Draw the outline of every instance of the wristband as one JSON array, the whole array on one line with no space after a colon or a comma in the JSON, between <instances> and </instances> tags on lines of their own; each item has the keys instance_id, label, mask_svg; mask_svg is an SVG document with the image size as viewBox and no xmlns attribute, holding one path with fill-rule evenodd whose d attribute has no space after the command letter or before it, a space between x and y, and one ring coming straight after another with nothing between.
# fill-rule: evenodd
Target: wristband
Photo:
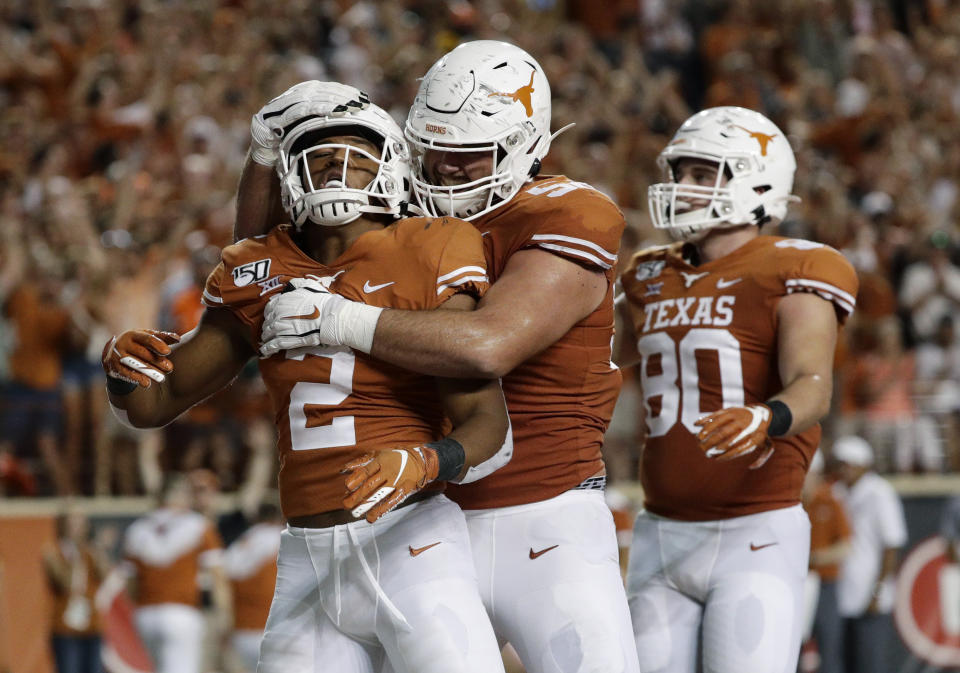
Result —
<instances>
[{"instance_id":1,"label":"wristband","mask_svg":"<svg viewBox=\"0 0 960 673\"><path fill-rule=\"evenodd\" d=\"M427 443L426 446L434 450L437 455L439 468L436 481L449 481L458 477L465 463L465 451L462 445L455 439L449 437L445 437L439 441Z\"/></svg>"},{"instance_id":2,"label":"wristband","mask_svg":"<svg viewBox=\"0 0 960 673\"><path fill-rule=\"evenodd\" d=\"M133 382L107 375L106 378L106 386L109 393L118 396L124 396L133 392L138 386L138 384Z\"/></svg>"},{"instance_id":3,"label":"wristband","mask_svg":"<svg viewBox=\"0 0 960 673\"><path fill-rule=\"evenodd\" d=\"M250 157L253 162L263 166L272 168L276 166L276 163L279 156L276 150L252 144L250 150Z\"/></svg>"},{"instance_id":4,"label":"wristband","mask_svg":"<svg viewBox=\"0 0 960 673\"><path fill-rule=\"evenodd\" d=\"M337 344L344 345L367 354L371 353L377 323L382 312L383 308L347 300L331 302L331 312L335 317L334 338Z\"/></svg>"},{"instance_id":5,"label":"wristband","mask_svg":"<svg viewBox=\"0 0 960 673\"><path fill-rule=\"evenodd\" d=\"M793 421L792 413L787 405L779 400L771 400L764 403L771 410L771 420L768 429L768 435L772 437L784 436L789 430Z\"/></svg>"}]
</instances>

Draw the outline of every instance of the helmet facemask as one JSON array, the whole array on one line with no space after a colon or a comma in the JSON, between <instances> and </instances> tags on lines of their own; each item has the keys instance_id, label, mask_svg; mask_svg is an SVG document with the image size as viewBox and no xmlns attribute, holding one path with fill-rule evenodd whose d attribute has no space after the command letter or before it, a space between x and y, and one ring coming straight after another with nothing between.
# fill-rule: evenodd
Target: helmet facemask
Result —
<instances>
[{"instance_id":1,"label":"helmet facemask","mask_svg":"<svg viewBox=\"0 0 960 673\"><path fill-rule=\"evenodd\" d=\"M308 220L323 226L341 226L357 219L366 213L403 217L409 200L410 184L409 154L400 129L387 113L373 105L367 104L361 108L339 112L344 106L334 107L330 113L306 117L285 128L277 168L280 177L282 202L297 230ZM364 165L374 174L366 185L350 185L351 176L355 180L359 164ZM314 170L324 171L323 184L316 184L311 167L312 161ZM350 136L364 139L371 144L349 142ZM331 162L327 167L319 166L324 162Z\"/></svg>"},{"instance_id":2,"label":"helmet facemask","mask_svg":"<svg viewBox=\"0 0 960 673\"><path fill-rule=\"evenodd\" d=\"M469 219L490 210L497 204L508 199L516 191L512 168L515 157L505 151L503 145L512 142L519 143L512 133L505 141L482 144L458 145L447 145L435 142L408 138L411 149L413 172L413 190L425 210L434 216L449 215ZM469 154L485 154L489 156L490 169L488 174L467 182L449 185L439 184L442 180L427 169L429 152Z\"/></svg>"},{"instance_id":3,"label":"helmet facemask","mask_svg":"<svg viewBox=\"0 0 960 673\"><path fill-rule=\"evenodd\" d=\"M745 184L744 178L756 171L750 156L720 157L699 155L688 157L708 161L717 167L715 180L712 186L676 182L676 164L680 159L667 160L662 157L658 160L667 181L651 186L648 193L650 213L655 228L667 228L675 238L686 240L706 229L735 227L747 224L764 224L770 217L761 203L760 193Z\"/></svg>"},{"instance_id":4,"label":"helmet facemask","mask_svg":"<svg viewBox=\"0 0 960 673\"><path fill-rule=\"evenodd\" d=\"M397 199L401 190L398 181L390 169L392 148L388 147L376 155L365 149L351 144L323 142L323 139L316 139L303 149L296 148L291 156L281 151L281 165L285 168L280 180L286 185L284 206L289 211L296 227L300 227L307 220L326 226L340 226L353 221L365 213L394 214L396 209L386 204ZM348 173L355 164L362 161L374 165L376 173L366 185L359 187L348 187ZM316 160L335 161L334 176L327 176L322 187L314 183L310 162L312 157ZM325 155L342 152L335 160ZM334 131L325 135L348 135Z\"/></svg>"}]
</instances>

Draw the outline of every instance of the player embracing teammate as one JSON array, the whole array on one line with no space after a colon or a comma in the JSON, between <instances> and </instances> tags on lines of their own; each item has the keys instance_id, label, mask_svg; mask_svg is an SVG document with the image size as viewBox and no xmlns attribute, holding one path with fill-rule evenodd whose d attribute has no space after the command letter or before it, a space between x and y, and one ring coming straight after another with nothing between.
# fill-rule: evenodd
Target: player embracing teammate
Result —
<instances>
[{"instance_id":1,"label":"player embracing teammate","mask_svg":"<svg viewBox=\"0 0 960 673\"><path fill-rule=\"evenodd\" d=\"M550 149L551 87L537 61L520 48L502 42L480 41L463 44L436 62L423 79L404 129L413 157L413 189L421 206L431 215L468 219L482 235L491 287L472 313L382 310L337 295L295 290L274 297L261 335L264 354L321 344L345 346L406 369L439 376L501 378L513 430L513 459L485 479L447 491L466 513L481 595L499 639L513 644L529 673L572 671L636 673L639 669L619 565L615 526L603 496L604 468L600 451L621 379L609 357L613 330L613 270L624 225L622 213L608 198L587 185L563 176L539 176L540 162Z\"/></svg>"},{"instance_id":2,"label":"player embracing teammate","mask_svg":"<svg viewBox=\"0 0 960 673\"><path fill-rule=\"evenodd\" d=\"M432 216L468 219L482 239L484 258L474 265L493 282L472 311L426 311L432 305L392 304L371 299L393 276L372 273L363 287L338 282L336 275L290 282L269 297L257 319L247 321L261 355L272 359L322 348L422 374L452 378L501 379L514 436L512 460L484 478L446 491L464 509L479 593L499 640L512 642L528 672L679 673L795 670L800 634L801 594L809 547L809 523L799 503L804 474L819 438L818 420L829 410L833 352L839 326L853 310L858 281L850 265L833 249L805 241L760 235L760 225L785 217L796 161L783 133L759 113L737 108L706 109L686 122L659 158L669 180L649 189L653 223L677 235L679 243L638 253L624 274L616 362L638 363L649 431L641 465L647 503L636 524L628 581L630 608L621 582L613 521L602 497L605 473L599 452L620 382L611 351L614 318L613 271L624 223L613 202L586 184L538 172L551 143L549 83L535 59L510 44L480 40L462 45L438 61L423 78L404 130L412 155L412 187L420 206ZM267 192L251 197L252 184L268 188L280 136L255 131L252 160L245 170L239 228L243 235L264 233L269 224ZM466 283L464 265L436 278L439 294L453 283ZM355 195L346 190L325 204L333 213L355 202ZM300 210L284 201L294 220L321 207L306 200ZM288 108L273 109L287 124L297 120ZM307 111L313 101L307 87L300 102ZM366 492L378 504L384 497L373 486ZM392 656L387 667L404 667L402 656ZM328 610L329 596L308 595Z\"/></svg>"}]
</instances>

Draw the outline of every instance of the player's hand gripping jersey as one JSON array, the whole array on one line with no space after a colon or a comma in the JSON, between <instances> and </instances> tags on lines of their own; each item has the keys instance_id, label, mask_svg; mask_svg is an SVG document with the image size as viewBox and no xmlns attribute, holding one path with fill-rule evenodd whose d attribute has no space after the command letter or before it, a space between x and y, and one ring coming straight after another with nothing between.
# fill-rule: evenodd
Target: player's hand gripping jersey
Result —
<instances>
[{"instance_id":1,"label":"player's hand gripping jersey","mask_svg":"<svg viewBox=\"0 0 960 673\"><path fill-rule=\"evenodd\" d=\"M777 367L777 304L783 296L796 292L811 292L832 303L841 324L853 311L859 283L851 265L833 248L808 241L761 235L721 259L694 267L681 257L681 243L642 251L633 258L622 278L640 356L640 373L649 430L642 456L645 508L657 515L684 520L718 520L798 504L805 472L820 439L819 425L793 436L772 438L774 453L761 469L748 470L757 453L726 462L709 459L698 445L696 420L706 413L723 408L761 403L784 388Z\"/></svg>"},{"instance_id":2,"label":"player's hand gripping jersey","mask_svg":"<svg viewBox=\"0 0 960 673\"><path fill-rule=\"evenodd\" d=\"M543 249L606 275L610 288L598 308L547 349L523 363L503 378L502 385L512 423L514 454L511 462L478 483L451 487L447 493L465 509L482 509L517 505L548 499L570 489L602 469L601 447L620 385L620 372L610 362L613 327L612 285L620 238L625 225L622 213L611 200L588 185L560 176L547 176L530 181L512 201L473 222L482 233L491 280L495 282L514 253L524 249Z\"/></svg>"},{"instance_id":3,"label":"player's hand gripping jersey","mask_svg":"<svg viewBox=\"0 0 960 673\"><path fill-rule=\"evenodd\" d=\"M288 518L341 509L346 491L341 466L371 450L413 446L438 439L444 434L445 422L434 379L383 363L344 347L320 347L281 352L260 362L260 370L272 398L276 419L280 465L279 485L283 514ZM376 306L406 309L435 309L456 293L465 292L479 298L488 286L480 235L470 224L451 218L408 218L381 230L363 234L332 264L324 267L305 254L291 239L289 227L281 227L264 236L243 240L223 250L223 261L209 277L203 296L207 307L229 309L249 328L250 342L258 346L266 302L293 278L315 277L346 298Z\"/></svg>"}]
</instances>

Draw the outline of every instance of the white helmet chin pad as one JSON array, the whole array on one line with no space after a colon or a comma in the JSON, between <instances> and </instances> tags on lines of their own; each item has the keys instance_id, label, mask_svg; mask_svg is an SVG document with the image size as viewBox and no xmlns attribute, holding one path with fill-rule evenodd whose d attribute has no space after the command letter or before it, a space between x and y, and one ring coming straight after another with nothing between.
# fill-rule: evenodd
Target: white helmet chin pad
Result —
<instances>
[{"instance_id":1,"label":"white helmet chin pad","mask_svg":"<svg viewBox=\"0 0 960 673\"><path fill-rule=\"evenodd\" d=\"M772 219L783 220L789 202L799 200L791 194L796 163L786 136L768 119L756 111L735 107L719 107L701 111L686 121L658 157L658 163L669 181L649 186L648 203L654 228L668 229L673 237L688 240L710 229L730 228L749 224L760 225ZM713 186L676 183L674 167L682 159L696 159L717 165L717 178Z\"/></svg>"},{"instance_id":2,"label":"white helmet chin pad","mask_svg":"<svg viewBox=\"0 0 960 673\"><path fill-rule=\"evenodd\" d=\"M525 51L508 43L489 40L480 40L462 44L435 63L424 76L404 127L413 157L413 189L425 210L432 215L452 215L472 220L509 201L538 170L540 159L548 153L550 140L551 97L549 83L539 64ZM458 152L490 152L492 169L489 174L465 184L445 185L425 171L424 158L429 151Z\"/></svg>"},{"instance_id":3,"label":"white helmet chin pad","mask_svg":"<svg viewBox=\"0 0 960 673\"><path fill-rule=\"evenodd\" d=\"M316 188L308 184L305 194L292 205L291 212L295 225L299 227L307 219L323 226L341 226L357 219L369 204L369 196L363 189L350 189L343 187L343 180L328 180L323 188ZM310 151L302 152L305 161ZM305 175L309 182L310 178L308 170Z\"/></svg>"},{"instance_id":4,"label":"white helmet chin pad","mask_svg":"<svg viewBox=\"0 0 960 673\"><path fill-rule=\"evenodd\" d=\"M365 95L352 87L339 84L317 82L318 88L329 85L327 95L310 101L302 116L284 128L277 170L280 177L282 203L298 230L307 220L323 226L341 226L355 220L365 213L384 214L401 217L410 198L410 184L409 153L399 127L385 111L369 102ZM326 177L324 185L314 185L309 163L310 156L320 151L340 153L339 174ZM348 167L358 154L377 165L376 175L364 187L347 187ZM325 142L331 136L358 136L368 139L379 147L377 155L355 145Z\"/></svg>"}]
</instances>

